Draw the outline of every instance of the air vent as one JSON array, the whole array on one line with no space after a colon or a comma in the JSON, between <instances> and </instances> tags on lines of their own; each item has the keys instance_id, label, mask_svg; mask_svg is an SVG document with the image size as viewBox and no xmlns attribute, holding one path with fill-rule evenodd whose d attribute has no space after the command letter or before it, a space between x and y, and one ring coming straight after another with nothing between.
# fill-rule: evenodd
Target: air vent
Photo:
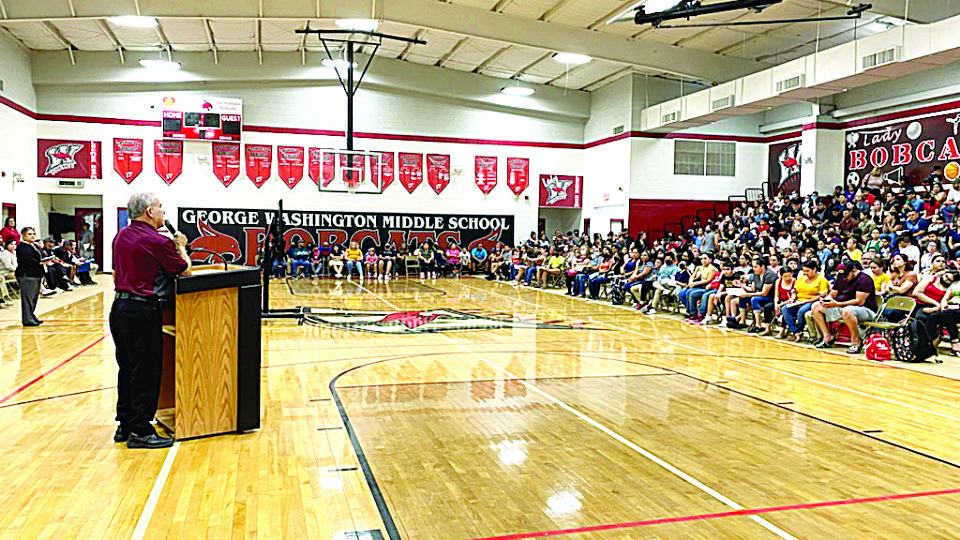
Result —
<instances>
[{"instance_id":1,"label":"air vent","mask_svg":"<svg viewBox=\"0 0 960 540\"><path fill-rule=\"evenodd\" d=\"M84 188L84 179L58 179L58 186L68 188Z\"/></svg>"},{"instance_id":2,"label":"air vent","mask_svg":"<svg viewBox=\"0 0 960 540\"><path fill-rule=\"evenodd\" d=\"M673 112L662 115L662 124L666 124L674 122L678 120L679 114L678 110Z\"/></svg>"},{"instance_id":3,"label":"air vent","mask_svg":"<svg viewBox=\"0 0 960 540\"><path fill-rule=\"evenodd\" d=\"M900 51L900 46L895 46L869 55L863 56L861 60L862 69L865 70L893 63L899 61Z\"/></svg>"},{"instance_id":4,"label":"air vent","mask_svg":"<svg viewBox=\"0 0 960 540\"><path fill-rule=\"evenodd\" d=\"M618 125L620 126L615 126L613 129L613 135L617 135L623 133L625 129L625 125Z\"/></svg>"},{"instance_id":5,"label":"air vent","mask_svg":"<svg viewBox=\"0 0 960 540\"><path fill-rule=\"evenodd\" d=\"M711 106L711 111L715 111L731 107L734 105L735 95L730 95L712 101Z\"/></svg>"},{"instance_id":6,"label":"air vent","mask_svg":"<svg viewBox=\"0 0 960 540\"><path fill-rule=\"evenodd\" d=\"M781 93L804 86L805 79L805 75L801 74L790 78L779 81L776 84L776 92Z\"/></svg>"}]
</instances>

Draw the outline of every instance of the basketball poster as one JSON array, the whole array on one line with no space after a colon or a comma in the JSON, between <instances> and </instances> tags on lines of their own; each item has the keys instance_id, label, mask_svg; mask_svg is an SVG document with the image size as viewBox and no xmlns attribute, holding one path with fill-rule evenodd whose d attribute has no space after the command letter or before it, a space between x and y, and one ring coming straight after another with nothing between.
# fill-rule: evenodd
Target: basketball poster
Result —
<instances>
[{"instance_id":1,"label":"basketball poster","mask_svg":"<svg viewBox=\"0 0 960 540\"><path fill-rule=\"evenodd\" d=\"M582 191L583 177L566 175L540 175L539 202L539 207L574 208L582 208Z\"/></svg>"},{"instance_id":2,"label":"basketball poster","mask_svg":"<svg viewBox=\"0 0 960 540\"><path fill-rule=\"evenodd\" d=\"M288 188L293 189L303 177L304 163L304 147L282 146L277 147L278 174L280 178Z\"/></svg>"},{"instance_id":3,"label":"basketball poster","mask_svg":"<svg viewBox=\"0 0 960 540\"><path fill-rule=\"evenodd\" d=\"M508 172L507 182L508 186L518 198L529 185L529 158L507 158L507 174Z\"/></svg>"},{"instance_id":4,"label":"basketball poster","mask_svg":"<svg viewBox=\"0 0 960 540\"><path fill-rule=\"evenodd\" d=\"M412 194L416 188L420 185L423 179L423 154L403 153L399 153L399 181L408 192Z\"/></svg>"},{"instance_id":5,"label":"basketball poster","mask_svg":"<svg viewBox=\"0 0 960 540\"><path fill-rule=\"evenodd\" d=\"M213 170L216 177L227 187L239 176L241 160L240 155L240 145L237 143L212 143L213 165Z\"/></svg>"},{"instance_id":6,"label":"basketball poster","mask_svg":"<svg viewBox=\"0 0 960 540\"><path fill-rule=\"evenodd\" d=\"M488 195L494 188L497 184L498 180L497 170L498 158L494 156L475 156L475 183L484 195Z\"/></svg>"},{"instance_id":7,"label":"basketball poster","mask_svg":"<svg viewBox=\"0 0 960 540\"><path fill-rule=\"evenodd\" d=\"M394 180L394 152L375 152L376 155L370 156L371 176L372 181L375 186L379 186L381 181L380 177L382 174L382 184L381 191L387 188ZM382 159L382 164L379 163Z\"/></svg>"},{"instance_id":8,"label":"basketball poster","mask_svg":"<svg viewBox=\"0 0 960 540\"><path fill-rule=\"evenodd\" d=\"M183 159L183 141L169 141L159 140L155 141L154 152L155 171L162 180L168 185L172 184L182 173Z\"/></svg>"},{"instance_id":9,"label":"basketball poster","mask_svg":"<svg viewBox=\"0 0 960 540\"><path fill-rule=\"evenodd\" d=\"M450 182L451 163L449 155L443 155L429 154L426 156L427 162L427 177L428 183L434 190L439 195Z\"/></svg>"},{"instance_id":10,"label":"basketball poster","mask_svg":"<svg viewBox=\"0 0 960 540\"><path fill-rule=\"evenodd\" d=\"M37 139L38 148L37 157L38 171L36 176L46 178L56 178L97 179L102 178L101 155L101 143L97 141L80 141Z\"/></svg>"},{"instance_id":11,"label":"basketball poster","mask_svg":"<svg viewBox=\"0 0 960 540\"><path fill-rule=\"evenodd\" d=\"M129 184L142 172L143 162L143 139L122 139L114 138L114 170L125 182Z\"/></svg>"},{"instance_id":12,"label":"basketball poster","mask_svg":"<svg viewBox=\"0 0 960 540\"><path fill-rule=\"evenodd\" d=\"M249 179L259 188L268 180L271 174L272 156L272 145L259 145L247 144L245 147L245 155L246 173Z\"/></svg>"}]
</instances>

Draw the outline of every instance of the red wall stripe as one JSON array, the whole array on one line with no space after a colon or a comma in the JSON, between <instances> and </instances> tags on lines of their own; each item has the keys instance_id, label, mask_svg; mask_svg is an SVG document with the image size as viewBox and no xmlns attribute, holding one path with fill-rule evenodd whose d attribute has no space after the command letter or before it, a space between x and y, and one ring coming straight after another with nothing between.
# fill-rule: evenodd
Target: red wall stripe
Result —
<instances>
[{"instance_id":1,"label":"red wall stripe","mask_svg":"<svg viewBox=\"0 0 960 540\"><path fill-rule=\"evenodd\" d=\"M23 106L22 106L11 100L0 95L0 104L4 105L12 109L33 119L37 119L37 115L32 111Z\"/></svg>"}]
</instances>

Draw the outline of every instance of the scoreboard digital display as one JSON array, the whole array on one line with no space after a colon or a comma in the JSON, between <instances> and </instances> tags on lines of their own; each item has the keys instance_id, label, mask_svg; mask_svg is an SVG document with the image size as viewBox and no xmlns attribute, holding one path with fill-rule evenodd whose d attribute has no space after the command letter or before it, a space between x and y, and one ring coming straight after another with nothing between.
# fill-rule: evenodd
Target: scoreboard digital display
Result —
<instances>
[{"instance_id":1,"label":"scoreboard digital display","mask_svg":"<svg viewBox=\"0 0 960 540\"><path fill-rule=\"evenodd\" d=\"M242 122L242 100L225 98L208 98L193 96L168 97L163 98L162 127L164 139L176 139L238 142L241 140Z\"/></svg>"}]
</instances>

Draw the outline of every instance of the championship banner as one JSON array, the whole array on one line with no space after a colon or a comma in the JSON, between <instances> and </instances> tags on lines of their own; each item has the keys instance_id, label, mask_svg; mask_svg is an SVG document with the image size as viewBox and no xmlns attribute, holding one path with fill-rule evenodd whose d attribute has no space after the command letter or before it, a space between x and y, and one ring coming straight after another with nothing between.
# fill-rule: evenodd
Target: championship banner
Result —
<instances>
[{"instance_id":1,"label":"championship banner","mask_svg":"<svg viewBox=\"0 0 960 540\"><path fill-rule=\"evenodd\" d=\"M335 173L336 163L335 161L336 157L334 153L326 151L322 153L322 185L325 187L329 185L335 178Z\"/></svg>"},{"instance_id":2,"label":"championship banner","mask_svg":"<svg viewBox=\"0 0 960 540\"><path fill-rule=\"evenodd\" d=\"M582 208L582 192L583 176L557 175L540 175L539 202L539 207L574 208Z\"/></svg>"},{"instance_id":3,"label":"championship banner","mask_svg":"<svg viewBox=\"0 0 960 540\"><path fill-rule=\"evenodd\" d=\"M452 239L467 250L482 245L488 252L498 245L512 245L514 241L514 217L507 215L487 216L346 212L285 211L283 217L287 228L284 238L287 248L294 237L317 246L325 242L344 245L356 240L364 251L371 247L380 247L389 242L420 245L430 238L444 249ZM245 209L182 208L178 210L178 228L188 237L188 250L201 249L216 253L230 260L249 265L255 264L257 250L275 210ZM221 260L207 253L197 252L195 261Z\"/></svg>"},{"instance_id":4,"label":"championship banner","mask_svg":"<svg viewBox=\"0 0 960 540\"><path fill-rule=\"evenodd\" d=\"M371 164L371 178L374 185L379 186L380 181L379 177L382 167L382 174L383 178L382 182L381 191L387 188L394 180L394 152L374 152L380 156L374 155L370 156ZM382 160L382 166L378 167L379 160Z\"/></svg>"},{"instance_id":5,"label":"championship banner","mask_svg":"<svg viewBox=\"0 0 960 540\"><path fill-rule=\"evenodd\" d=\"M213 165L213 170L216 177L227 187L240 175L240 145L237 143L212 143Z\"/></svg>"},{"instance_id":6,"label":"championship banner","mask_svg":"<svg viewBox=\"0 0 960 540\"><path fill-rule=\"evenodd\" d=\"M321 173L322 149L318 148L311 148L308 149L308 176L314 183L319 185L319 180Z\"/></svg>"},{"instance_id":7,"label":"championship banner","mask_svg":"<svg viewBox=\"0 0 960 540\"><path fill-rule=\"evenodd\" d=\"M143 162L143 139L122 139L114 138L114 170L126 183L130 184L142 172Z\"/></svg>"},{"instance_id":8,"label":"championship banner","mask_svg":"<svg viewBox=\"0 0 960 540\"><path fill-rule=\"evenodd\" d=\"M272 156L272 145L247 144L245 147L245 153L246 173L248 178L259 188L268 180L271 174Z\"/></svg>"},{"instance_id":9,"label":"championship banner","mask_svg":"<svg viewBox=\"0 0 960 540\"><path fill-rule=\"evenodd\" d=\"M280 178L288 188L293 189L303 177L304 163L304 147L282 146L277 146L278 174Z\"/></svg>"},{"instance_id":10,"label":"championship banner","mask_svg":"<svg viewBox=\"0 0 960 540\"><path fill-rule=\"evenodd\" d=\"M846 133L845 177L848 188L855 189L865 185L867 179L874 168L878 168L882 176L884 185L895 186L902 185L907 186L923 184L933 170L934 164L944 167L944 181L952 181L960 177L960 150L957 139L960 122L960 112L955 112L911 120L879 127L851 130Z\"/></svg>"},{"instance_id":11,"label":"championship banner","mask_svg":"<svg viewBox=\"0 0 960 540\"><path fill-rule=\"evenodd\" d=\"M773 197L778 193L789 195L798 194L800 189L800 175L802 152L800 140L769 145L768 153L768 176L771 192L766 196Z\"/></svg>"},{"instance_id":12,"label":"championship banner","mask_svg":"<svg viewBox=\"0 0 960 540\"><path fill-rule=\"evenodd\" d=\"M443 155L429 154L426 156L427 162L427 177L428 183L438 195L450 184L451 161L449 155Z\"/></svg>"},{"instance_id":13,"label":"championship banner","mask_svg":"<svg viewBox=\"0 0 960 540\"><path fill-rule=\"evenodd\" d=\"M164 182L169 185L179 177L182 172L183 160L183 141L169 141L159 140L155 141L154 150L155 171Z\"/></svg>"},{"instance_id":14,"label":"championship banner","mask_svg":"<svg viewBox=\"0 0 960 540\"><path fill-rule=\"evenodd\" d=\"M101 153L101 143L97 141L82 141L38 139L37 166L37 176L45 178L67 178L98 179L102 178Z\"/></svg>"},{"instance_id":15,"label":"championship banner","mask_svg":"<svg viewBox=\"0 0 960 540\"><path fill-rule=\"evenodd\" d=\"M497 184L498 180L497 170L498 158L490 156L475 156L475 183L484 195L488 195L494 188Z\"/></svg>"},{"instance_id":16,"label":"championship banner","mask_svg":"<svg viewBox=\"0 0 960 540\"><path fill-rule=\"evenodd\" d=\"M529 185L529 159L525 158L507 158L507 182L509 187L518 198Z\"/></svg>"},{"instance_id":17,"label":"championship banner","mask_svg":"<svg viewBox=\"0 0 960 540\"><path fill-rule=\"evenodd\" d=\"M399 153L399 181L408 192L412 194L416 188L420 185L423 179L423 154L403 153Z\"/></svg>"}]
</instances>

